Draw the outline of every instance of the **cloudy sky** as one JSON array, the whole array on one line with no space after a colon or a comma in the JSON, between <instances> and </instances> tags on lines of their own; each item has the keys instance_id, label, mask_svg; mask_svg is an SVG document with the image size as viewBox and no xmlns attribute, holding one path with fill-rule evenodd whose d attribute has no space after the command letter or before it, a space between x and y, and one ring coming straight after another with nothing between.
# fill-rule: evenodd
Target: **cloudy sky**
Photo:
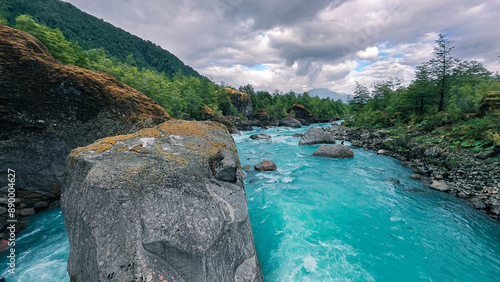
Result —
<instances>
[{"instance_id":1,"label":"cloudy sky","mask_svg":"<svg viewBox=\"0 0 500 282\"><path fill-rule=\"evenodd\" d=\"M201 74L211 78L216 83L224 82L237 88L241 85L251 84L257 89L303 92L315 88L326 88L338 92L352 93L356 81L368 86L373 82L397 77L409 82L414 78L414 67L432 58L434 41L440 32L446 34L457 45L453 54L463 60L478 60L490 71L500 71L500 0L337 0L333 1L319 0L136 0L66 0L82 10L140 37L151 41L170 51Z\"/></svg>"}]
</instances>

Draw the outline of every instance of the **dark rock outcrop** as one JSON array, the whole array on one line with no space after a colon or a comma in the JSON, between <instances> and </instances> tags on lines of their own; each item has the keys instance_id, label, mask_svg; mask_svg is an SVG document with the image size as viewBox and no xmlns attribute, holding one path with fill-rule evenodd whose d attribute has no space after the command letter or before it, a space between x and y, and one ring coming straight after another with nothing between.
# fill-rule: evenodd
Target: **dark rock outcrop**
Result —
<instances>
[{"instance_id":1,"label":"dark rock outcrop","mask_svg":"<svg viewBox=\"0 0 500 282\"><path fill-rule=\"evenodd\" d=\"M486 93L485 94L480 102L479 111L479 115L482 116L486 115L486 113L490 111L490 110L494 112L500 112L500 91L490 91Z\"/></svg>"},{"instance_id":2,"label":"dark rock outcrop","mask_svg":"<svg viewBox=\"0 0 500 282\"><path fill-rule=\"evenodd\" d=\"M61 204L70 246L68 272L72 281L262 281L259 264L255 249L247 208L241 168L235 157L235 144L226 128L219 123L209 122L172 121L132 134L105 138L86 147L73 150L67 165L61 199Z\"/></svg>"},{"instance_id":3,"label":"dark rock outcrop","mask_svg":"<svg viewBox=\"0 0 500 282\"><path fill-rule=\"evenodd\" d=\"M253 134L248 137L253 140L258 139L271 140L271 136L270 136L266 134Z\"/></svg>"},{"instance_id":4,"label":"dark rock outcrop","mask_svg":"<svg viewBox=\"0 0 500 282\"><path fill-rule=\"evenodd\" d=\"M259 109L255 115L249 120L249 124L252 126L268 127L269 126L278 126L279 122L279 120L275 117L270 115L269 111L268 111L264 109Z\"/></svg>"},{"instance_id":5,"label":"dark rock outcrop","mask_svg":"<svg viewBox=\"0 0 500 282\"><path fill-rule=\"evenodd\" d=\"M231 116L227 116L226 118L230 121L231 121L236 128L237 129L241 131L252 131L253 129L251 125L246 121L241 119L242 118Z\"/></svg>"},{"instance_id":6,"label":"dark rock outcrop","mask_svg":"<svg viewBox=\"0 0 500 282\"><path fill-rule=\"evenodd\" d=\"M302 125L299 121L294 118L290 117L285 117L279 121L279 126L290 127L297 128L301 128L302 126Z\"/></svg>"},{"instance_id":7,"label":"dark rock outcrop","mask_svg":"<svg viewBox=\"0 0 500 282\"><path fill-rule=\"evenodd\" d=\"M268 160L263 160L263 161L255 165L254 168L259 171L275 171L277 168L276 164L272 161Z\"/></svg>"},{"instance_id":8,"label":"dark rock outcrop","mask_svg":"<svg viewBox=\"0 0 500 282\"><path fill-rule=\"evenodd\" d=\"M306 131L299 142L300 147L301 146L319 144L334 144L336 140L336 138L333 127L322 128L320 127L311 127Z\"/></svg>"},{"instance_id":9,"label":"dark rock outcrop","mask_svg":"<svg viewBox=\"0 0 500 282\"><path fill-rule=\"evenodd\" d=\"M229 119L224 116L220 115L219 116L215 116L210 119L213 121L215 121L220 123L224 125L228 130L231 134L241 134L241 133Z\"/></svg>"},{"instance_id":10,"label":"dark rock outcrop","mask_svg":"<svg viewBox=\"0 0 500 282\"><path fill-rule=\"evenodd\" d=\"M21 31L0 24L0 161L5 168L10 168L16 171L16 195L22 203L19 207L32 208L39 202L48 202L48 207L58 200L64 169L68 155L73 148L86 145L106 136L130 133L146 127L152 127L171 118L166 111L149 98L136 90L121 83L112 76L76 67L59 65L53 58L45 46L37 39ZM7 187L7 169L0 171L0 187ZM36 211L43 209L43 205L38 205Z\"/></svg>"},{"instance_id":11,"label":"dark rock outcrop","mask_svg":"<svg viewBox=\"0 0 500 282\"><path fill-rule=\"evenodd\" d=\"M248 117L252 116L254 111L252 102L250 96L246 93L234 90L230 88L225 88L229 96L230 100L233 105L238 111L238 113L242 114L243 116Z\"/></svg>"},{"instance_id":12,"label":"dark rock outcrop","mask_svg":"<svg viewBox=\"0 0 500 282\"><path fill-rule=\"evenodd\" d=\"M316 123L317 119L315 115L308 109L302 105L300 104L294 104L286 110L287 114L291 113L293 111L295 114L295 118L299 119L303 119L309 123Z\"/></svg>"},{"instance_id":13,"label":"dark rock outcrop","mask_svg":"<svg viewBox=\"0 0 500 282\"><path fill-rule=\"evenodd\" d=\"M335 144L337 145L322 145L311 155L316 156L321 156L333 158L350 158L354 157L354 153L353 152L350 148L340 144Z\"/></svg>"}]
</instances>

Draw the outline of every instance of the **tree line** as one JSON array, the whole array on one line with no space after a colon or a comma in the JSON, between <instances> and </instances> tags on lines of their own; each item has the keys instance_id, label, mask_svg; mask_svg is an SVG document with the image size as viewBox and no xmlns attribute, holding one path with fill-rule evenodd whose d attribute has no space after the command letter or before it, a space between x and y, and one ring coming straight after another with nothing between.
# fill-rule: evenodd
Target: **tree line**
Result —
<instances>
[{"instance_id":1,"label":"tree line","mask_svg":"<svg viewBox=\"0 0 500 282\"><path fill-rule=\"evenodd\" d=\"M461 140L466 144L472 140L489 140L500 146L500 119L498 114L490 113L484 117L476 116L480 102L486 92L500 90L500 77L498 73L494 74L487 70L479 61L463 61L453 55L454 42L441 33L435 41L434 54L433 58L416 67L414 80L405 87L400 79L394 78L374 83L371 91L365 86L357 82L354 91L354 97L349 101L350 117L347 124L351 126L366 127L396 127L415 128L429 132L440 132L447 135L453 135Z\"/></svg>"},{"instance_id":2,"label":"tree line","mask_svg":"<svg viewBox=\"0 0 500 282\"><path fill-rule=\"evenodd\" d=\"M63 64L76 66L110 74L126 84L140 91L155 101L167 111L173 118L186 119L195 119L199 120L204 118L203 106L207 105L217 114L239 116L238 112L231 102L228 94L225 89L226 85L217 85L207 78L200 76L189 76L180 71L168 76L165 72L161 73L154 69L138 67L135 56L129 54L124 61L111 55L105 48L100 48L85 50L76 42L67 41L60 29L54 29L38 23L30 15L20 15L15 20L15 27L37 37L49 50L55 59ZM293 92L284 94L276 90L272 95L266 91L255 91L251 85L239 87L242 92L249 94L254 106L254 111L261 109L267 109L275 116L279 118L284 117L287 109L295 103L301 104L307 107L320 118L328 117L341 118L347 111L347 106L340 101L333 101L329 99L321 99L317 97L311 97L306 93L297 95Z\"/></svg>"}]
</instances>

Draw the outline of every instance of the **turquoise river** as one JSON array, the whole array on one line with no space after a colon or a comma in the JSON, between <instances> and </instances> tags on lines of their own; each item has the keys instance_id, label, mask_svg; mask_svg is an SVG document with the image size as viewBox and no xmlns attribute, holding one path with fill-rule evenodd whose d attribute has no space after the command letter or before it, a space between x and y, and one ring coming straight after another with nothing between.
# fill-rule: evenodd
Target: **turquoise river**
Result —
<instances>
[{"instance_id":1,"label":"turquoise river","mask_svg":"<svg viewBox=\"0 0 500 282\"><path fill-rule=\"evenodd\" d=\"M320 146L298 146L299 138L285 135L303 133L308 128L295 129L278 127L259 131L271 136L272 140L250 140L249 136L257 131L234 135L242 165L254 165L264 159L274 161L279 169L273 172L246 171L245 186L254 237L265 281L500 281L500 224L478 211L466 205L464 201L423 186L419 181L410 179L411 169L400 165L400 161L362 149L354 149L355 158L349 159L333 159L310 156ZM1 273L9 281L70 281L65 269L69 246L60 209L43 212L33 218L28 228L18 235L16 250L17 256L16 275L6 273L7 252L0 253ZM398 178L401 184L390 183L387 178Z\"/></svg>"}]
</instances>

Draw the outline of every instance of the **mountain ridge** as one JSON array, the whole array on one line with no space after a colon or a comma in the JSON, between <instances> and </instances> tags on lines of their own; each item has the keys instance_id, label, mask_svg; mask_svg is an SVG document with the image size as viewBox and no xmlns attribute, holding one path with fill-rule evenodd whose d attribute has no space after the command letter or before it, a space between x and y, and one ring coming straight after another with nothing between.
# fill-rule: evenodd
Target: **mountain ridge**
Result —
<instances>
[{"instance_id":1,"label":"mountain ridge","mask_svg":"<svg viewBox=\"0 0 500 282\"><path fill-rule=\"evenodd\" d=\"M320 98L325 98L329 97L330 99L335 100L335 101L339 99L346 103L354 96L350 94L341 94L337 92L332 91L326 88L315 88L308 91L307 92L311 97L316 96Z\"/></svg>"},{"instance_id":2,"label":"mountain ridge","mask_svg":"<svg viewBox=\"0 0 500 282\"><path fill-rule=\"evenodd\" d=\"M125 63L128 55L132 54L137 67L155 70L161 73L164 72L167 76L171 76L180 71L187 76L202 77L199 73L189 66L185 64L178 58L167 50L163 49L158 45L148 40L143 39L81 10L69 3L56 0L8 0L5 2L9 5L6 17L10 24L15 23L15 18L22 14L29 14L38 22L52 28L59 28L66 38L71 41L75 41L86 50L97 48L103 48L108 51L110 55L119 59Z\"/></svg>"}]
</instances>

